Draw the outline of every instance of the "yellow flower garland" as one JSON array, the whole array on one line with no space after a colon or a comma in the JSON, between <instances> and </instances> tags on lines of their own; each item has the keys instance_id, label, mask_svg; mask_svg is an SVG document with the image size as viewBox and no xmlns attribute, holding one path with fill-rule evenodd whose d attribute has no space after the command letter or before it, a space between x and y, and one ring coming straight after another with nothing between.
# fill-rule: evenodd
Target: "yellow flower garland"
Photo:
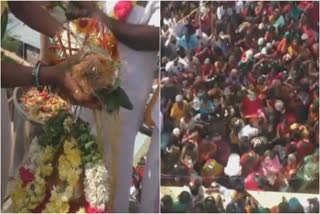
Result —
<instances>
[{"instance_id":1,"label":"yellow flower garland","mask_svg":"<svg viewBox=\"0 0 320 214\"><path fill-rule=\"evenodd\" d=\"M41 156L40 161L41 159L39 168L35 171L35 179L24 187L21 178L17 178L14 192L12 194L13 208L14 212L25 213L30 213L44 200L46 191L46 185L45 178L51 175L53 170L52 169L52 163L55 152L56 154L56 149L51 146L47 146L44 150Z\"/></svg>"},{"instance_id":2,"label":"yellow flower garland","mask_svg":"<svg viewBox=\"0 0 320 214\"><path fill-rule=\"evenodd\" d=\"M60 178L61 183L51 191L51 196L43 212L48 213L66 213L70 210L69 201L72 196L74 188L80 177L82 171L81 164L81 152L78 147L77 142L72 136L70 140L66 139L63 146L65 152L59 157L58 164L59 180Z\"/></svg>"}]
</instances>

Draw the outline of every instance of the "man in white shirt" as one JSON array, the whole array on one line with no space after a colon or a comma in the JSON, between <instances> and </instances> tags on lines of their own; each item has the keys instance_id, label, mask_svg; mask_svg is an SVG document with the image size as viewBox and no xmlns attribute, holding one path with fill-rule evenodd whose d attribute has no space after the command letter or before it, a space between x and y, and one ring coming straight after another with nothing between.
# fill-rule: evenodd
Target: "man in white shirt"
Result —
<instances>
[{"instance_id":1,"label":"man in white shirt","mask_svg":"<svg viewBox=\"0 0 320 214\"><path fill-rule=\"evenodd\" d=\"M247 140L250 141L252 138L257 136L259 132L259 129L256 128L249 125L244 126L241 130L240 130L238 134L238 139L239 137L240 142Z\"/></svg>"},{"instance_id":2,"label":"man in white shirt","mask_svg":"<svg viewBox=\"0 0 320 214\"><path fill-rule=\"evenodd\" d=\"M165 71L169 74L174 74L176 75L184 71L184 65L179 61L179 57L178 57L172 61L170 61L166 64L165 69Z\"/></svg>"}]
</instances>

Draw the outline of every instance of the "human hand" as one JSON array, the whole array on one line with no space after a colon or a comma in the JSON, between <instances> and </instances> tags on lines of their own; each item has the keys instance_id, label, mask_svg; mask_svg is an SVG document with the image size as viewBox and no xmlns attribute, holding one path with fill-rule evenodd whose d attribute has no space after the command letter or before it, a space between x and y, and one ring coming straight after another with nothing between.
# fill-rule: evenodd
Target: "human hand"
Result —
<instances>
[{"instance_id":1,"label":"human hand","mask_svg":"<svg viewBox=\"0 0 320 214\"><path fill-rule=\"evenodd\" d=\"M43 72L41 74L41 79L44 84L53 86L55 90L57 90L61 97L69 99L72 103L85 106L89 108L96 109L101 109L101 105L97 99L97 98L92 95L91 96L86 94L77 81L77 80L72 77L71 72L72 66L80 62L80 57L82 53L81 52L68 58L62 63L54 66L45 67Z\"/></svg>"}]
</instances>

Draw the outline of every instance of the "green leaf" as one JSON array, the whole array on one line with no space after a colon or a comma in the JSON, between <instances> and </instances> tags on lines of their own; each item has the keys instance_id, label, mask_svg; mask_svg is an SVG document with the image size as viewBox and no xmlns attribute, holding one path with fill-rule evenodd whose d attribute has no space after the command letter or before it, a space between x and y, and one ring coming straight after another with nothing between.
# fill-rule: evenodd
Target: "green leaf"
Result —
<instances>
[{"instance_id":1,"label":"green leaf","mask_svg":"<svg viewBox=\"0 0 320 214\"><path fill-rule=\"evenodd\" d=\"M119 100L120 106L129 110L132 110L133 108L133 106L128 96L124 90L120 87L117 90L117 95Z\"/></svg>"},{"instance_id":2,"label":"green leaf","mask_svg":"<svg viewBox=\"0 0 320 214\"><path fill-rule=\"evenodd\" d=\"M90 148L94 143L95 145L95 141L90 141L86 143L85 146L86 149Z\"/></svg>"},{"instance_id":3,"label":"green leaf","mask_svg":"<svg viewBox=\"0 0 320 214\"><path fill-rule=\"evenodd\" d=\"M6 8L3 12L3 14L1 16L1 40L2 40L6 31L7 24L8 20L8 12Z\"/></svg>"}]
</instances>

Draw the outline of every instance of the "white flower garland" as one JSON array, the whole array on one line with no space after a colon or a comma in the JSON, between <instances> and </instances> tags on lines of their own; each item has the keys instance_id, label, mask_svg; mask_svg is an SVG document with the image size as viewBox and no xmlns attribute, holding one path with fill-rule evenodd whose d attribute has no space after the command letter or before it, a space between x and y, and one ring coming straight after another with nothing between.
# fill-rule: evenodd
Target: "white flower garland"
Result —
<instances>
[{"instance_id":1,"label":"white flower garland","mask_svg":"<svg viewBox=\"0 0 320 214\"><path fill-rule=\"evenodd\" d=\"M35 172L40 163L41 153L42 155L42 149L38 142L38 138L36 137L35 136L32 140L28 150L27 154L24 159L22 165L25 169L32 170L30 171Z\"/></svg>"},{"instance_id":2,"label":"white flower garland","mask_svg":"<svg viewBox=\"0 0 320 214\"><path fill-rule=\"evenodd\" d=\"M98 163L100 164L95 164L94 166L85 169L84 188L86 200L89 202L90 206L92 206L99 209L100 210L105 210L105 207L109 199L109 191L108 176L108 172L103 163Z\"/></svg>"}]
</instances>

